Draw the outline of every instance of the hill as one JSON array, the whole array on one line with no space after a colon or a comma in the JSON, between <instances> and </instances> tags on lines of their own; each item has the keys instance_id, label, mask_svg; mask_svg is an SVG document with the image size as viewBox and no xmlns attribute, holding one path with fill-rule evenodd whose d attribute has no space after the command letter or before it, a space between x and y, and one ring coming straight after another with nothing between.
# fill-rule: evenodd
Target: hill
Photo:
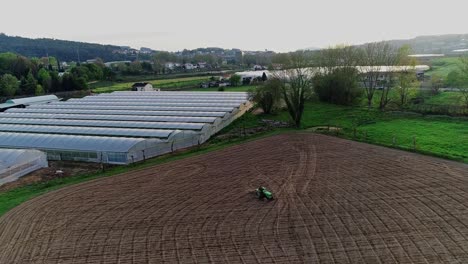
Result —
<instances>
[{"instance_id":1,"label":"hill","mask_svg":"<svg viewBox=\"0 0 468 264\"><path fill-rule=\"evenodd\" d=\"M426 54L430 53L445 54L449 55L455 53L454 50L463 49L468 49L468 34L448 34L445 35L419 36L412 39L400 40L389 40L388 42L398 47L404 45L408 44L412 46L414 52L417 53Z\"/></svg>"},{"instance_id":2,"label":"hill","mask_svg":"<svg viewBox=\"0 0 468 264\"><path fill-rule=\"evenodd\" d=\"M105 45L62 40L43 38L35 39L13 36L8 36L0 32L0 53L7 52L14 52L29 57L46 57L47 55L55 57L62 61L85 61L90 59L94 59L98 57L106 61L129 60L134 60L139 52L138 50L132 49L129 47L124 47L109 45Z\"/></svg>"}]
</instances>

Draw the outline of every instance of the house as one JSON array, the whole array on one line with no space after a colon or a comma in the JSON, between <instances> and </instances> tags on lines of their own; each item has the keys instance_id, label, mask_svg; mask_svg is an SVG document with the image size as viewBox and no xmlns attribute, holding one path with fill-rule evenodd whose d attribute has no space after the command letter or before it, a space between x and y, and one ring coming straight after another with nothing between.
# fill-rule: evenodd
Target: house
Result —
<instances>
[{"instance_id":1,"label":"house","mask_svg":"<svg viewBox=\"0 0 468 264\"><path fill-rule=\"evenodd\" d=\"M160 89L154 89L151 83L143 82L141 83L134 83L132 86L132 91L159 91Z\"/></svg>"},{"instance_id":2,"label":"house","mask_svg":"<svg viewBox=\"0 0 468 264\"><path fill-rule=\"evenodd\" d=\"M254 65L253 68L254 71L265 70L266 70L266 67L259 65Z\"/></svg>"},{"instance_id":3,"label":"house","mask_svg":"<svg viewBox=\"0 0 468 264\"><path fill-rule=\"evenodd\" d=\"M197 65L199 69L203 69L208 68L208 64L205 62L199 62Z\"/></svg>"},{"instance_id":4,"label":"house","mask_svg":"<svg viewBox=\"0 0 468 264\"><path fill-rule=\"evenodd\" d=\"M188 70L192 70L197 68L197 66L192 64L193 63L185 63L183 66L184 69Z\"/></svg>"},{"instance_id":5,"label":"house","mask_svg":"<svg viewBox=\"0 0 468 264\"><path fill-rule=\"evenodd\" d=\"M180 67L181 65L178 63L171 62L167 62L166 64L165 62L165 68L172 70L173 70Z\"/></svg>"}]
</instances>

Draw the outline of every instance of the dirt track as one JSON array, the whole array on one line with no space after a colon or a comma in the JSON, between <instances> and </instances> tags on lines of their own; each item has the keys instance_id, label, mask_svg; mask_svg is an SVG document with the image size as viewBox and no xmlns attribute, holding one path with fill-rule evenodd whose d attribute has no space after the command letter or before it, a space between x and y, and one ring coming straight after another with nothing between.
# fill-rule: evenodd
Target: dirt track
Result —
<instances>
[{"instance_id":1,"label":"dirt track","mask_svg":"<svg viewBox=\"0 0 468 264\"><path fill-rule=\"evenodd\" d=\"M138 172L94 181L62 189L37 198L14 209L0 219L0 263L236 263L468 263L468 166L452 162L319 135L301 135L293 134L272 137L196 157L158 166ZM257 201L250 192L259 185L265 185L272 189L278 198L275 202Z\"/></svg>"}]
</instances>

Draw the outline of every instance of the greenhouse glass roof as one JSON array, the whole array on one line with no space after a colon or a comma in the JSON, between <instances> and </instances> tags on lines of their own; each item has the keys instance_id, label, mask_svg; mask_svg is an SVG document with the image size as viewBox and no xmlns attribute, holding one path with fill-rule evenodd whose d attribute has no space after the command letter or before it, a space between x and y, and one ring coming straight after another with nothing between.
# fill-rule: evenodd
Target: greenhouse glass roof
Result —
<instances>
[{"instance_id":1,"label":"greenhouse glass roof","mask_svg":"<svg viewBox=\"0 0 468 264\"><path fill-rule=\"evenodd\" d=\"M119 110L133 110L156 111L180 111L203 112L232 112L234 109L234 107L187 107L155 106L145 106L135 105L131 106L127 105L106 105L84 104L79 104L70 103L66 104L47 104L31 105L28 109L86 109Z\"/></svg>"},{"instance_id":2,"label":"greenhouse glass roof","mask_svg":"<svg viewBox=\"0 0 468 264\"><path fill-rule=\"evenodd\" d=\"M58 113L65 114L80 114L103 115L130 115L153 116L182 116L205 117L223 117L228 113L224 112L200 112L178 111L157 111L135 110L107 110L97 109L93 110L85 109L48 109L26 108L13 108L5 111L8 113L47 113L54 114Z\"/></svg>"},{"instance_id":3,"label":"greenhouse glass roof","mask_svg":"<svg viewBox=\"0 0 468 264\"><path fill-rule=\"evenodd\" d=\"M20 118L1 118L0 123L9 124L20 124L41 125L64 126L74 126L97 127L135 128L154 129L166 129L193 130L199 130L203 129L206 125L202 123L188 123L166 122L151 122L129 121L118 121L96 120L80 120L58 119Z\"/></svg>"},{"instance_id":4,"label":"greenhouse glass roof","mask_svg":"<svg viewBox=\"0 0 468 264\"><path fill-rule=\"evenodd\" d=\"M23 133L27 132L34 133L57 134L87 135L106 136L117 136L140 137L150 137L166 139L178 132L175 130L166 130L144 129L115 128L82 127L64 126L29 125L6 124L0 124L0 132L19 132Z\"/></svg>"},{"instance_id":5,"label":"greenhouse glass roof","mask_svg":"<svg viewBox=\"0 0 468 264\"><path fill-rule=\"evenodd\" d=\"M205 117L165 116L144 116L122 115L97 115L75 114L56 114L34 113L25 113L5 112L0 114L0 118L31 118L54 119L72 119L95 120L113 120L130 121L163 122L184 122L207 123L214 123L218 117Z\"/></svg>"},{"instance_id":6,"label":"greenhouse glass roof","mask_svg":"<svg viewBox=\"0 0 468 264\"><path fill-rule=\"evenodd\" d=\"M141 138L106 137L86 136L64 135L45 134L23 133L14 133L0 132L0 147L25 148L31 148L53 150L53 149L73 151L90 151L127 152L132 149L136 145L145 141L145 139Z\"/></svg>"}]
</instances>

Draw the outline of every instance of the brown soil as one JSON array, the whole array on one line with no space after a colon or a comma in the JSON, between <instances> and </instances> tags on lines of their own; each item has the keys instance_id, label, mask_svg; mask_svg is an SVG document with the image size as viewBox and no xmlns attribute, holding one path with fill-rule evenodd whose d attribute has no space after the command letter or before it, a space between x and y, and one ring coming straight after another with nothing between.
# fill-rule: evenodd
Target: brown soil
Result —
<instances>
[{"instance_id":1,"label":"brown soil","mask_svg":"<svg viewBox=\"0 0 468 264\"><path fill-rule=\"evenodd\" d=\"M272 137L114 177L105 178L61 189L36 198L15 208L0 219L0 263L251 263L468 263L468 165L321 135L309 134L291 134ZM276 200L270 202L257 200L251 192L261 184L275 192Z\"/></svg>"}]
</instances>

